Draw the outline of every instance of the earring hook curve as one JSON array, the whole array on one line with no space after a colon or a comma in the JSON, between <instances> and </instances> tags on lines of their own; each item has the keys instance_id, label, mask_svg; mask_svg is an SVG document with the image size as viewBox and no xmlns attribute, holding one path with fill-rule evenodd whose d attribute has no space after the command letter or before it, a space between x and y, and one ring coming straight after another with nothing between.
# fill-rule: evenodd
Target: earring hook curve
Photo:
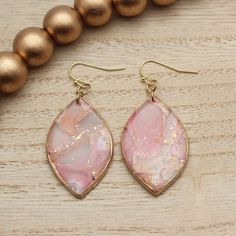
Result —
<instances>
[{"instance_id":1,"label":"earring hook curve","mask_svg":"<svg viewBox=\"0 0 236 236\"><path fill-rule=\"evenodd\" d=\"M78 79L72 72L75 67L78 66L84 66L92 68L109 72L119 71L126 70L126 68L106 68L101 67L94 65L81 62L78 62L73 64L69 67L68 74L69 72L69 77L73 82L76 87L77 85L77 100L81 97L82 97L89 93L91 89L91 85L90 84Z\"/></svg>"},{"instance_id":2,"label":"earring hook curve","mask_svg":"<svg viewBox=\"0 0 236 236\"><path fill-rule=\"evenodd\" d=\"M126 68L114 68L116 69L112 68L111 69L109 68L105 68L94 65L81 62L77 62L77 63L72 64L69 68L68 72L70 77L75 84L75 85L79 86L83 88L88 86L89 84L84 82L80 80L75 76L73 75L72 70L77 66L84 66L96 69L105 71L110 72L126 70Z\"/></svg>"},{"instance_id":3,"label":"earring hook curve","mask_svg":"<svg viewBox=\"0 0 236 236\"><path fill-rule=\"evenodd\" d=\"M179 73L197 74L199 73L196 71L191 71L181 70L168 65L155 60L148 60L146 61L142 64L141 65L139 69L139 72L142 77L143 78L150 79L143 71L144 66L149 63L154 63L164 67L172 70Z\"/></svg>"},{"instance_id":4,"label":"earring hook curve","mask_svg":"<svg viewBox=\"0 0 236 236\"><path fill-rule=\"evenodd\" d=\"M141 64L139 68L139 73L142 78L142 80L146 85L146 90L148 94L152 97L154 96L154 93L157 88L158 82L157 84L157 80L151 78L147 75L144 73L143 69L145 65L149 63L153 63L164 67L172 70L179 73L195 74L199 74L198 73L197 71L191 71L181 70L168 65L155 60L148 60Z\"/></svg>"}]
</instances>

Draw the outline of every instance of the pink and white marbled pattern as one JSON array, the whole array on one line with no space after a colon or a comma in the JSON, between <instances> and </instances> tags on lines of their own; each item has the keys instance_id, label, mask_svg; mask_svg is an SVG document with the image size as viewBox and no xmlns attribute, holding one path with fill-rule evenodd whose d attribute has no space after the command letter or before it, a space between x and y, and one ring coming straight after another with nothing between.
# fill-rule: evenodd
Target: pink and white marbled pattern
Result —
<instances>
[{"instance_id":1,"label":"pink and white marbled pattern","mask_svg":"<svg viewBox=\"0 0 236 236\"><path fill-rule=\"evenodd\" d=\"M155 97L154 100L150 99L145 103L131 117L127 123L122 138L122 149L126 164L133 175L149 190L155 195L158 195L170 185L182 171L188 158L188 143L187 136L184 129L176 116L162 103Z\"/></svg>"},{"instance_id":2,"label":"pink and white marbled pattern","mask_svg":"<svg viewBox=\"0 0 236 236\"><path fill-rule=\"evenodd\" d=\"M60 180L78 197L84 197L95 184L99 181L99 177L104 174L112 158L112 140L110 132L105 123L91 106L82 99L80 99L78 103L75 101L70 104L58 117L54 122L48 136L47 145L47 150L50 163Z\"/></svg>"}]
</instances>

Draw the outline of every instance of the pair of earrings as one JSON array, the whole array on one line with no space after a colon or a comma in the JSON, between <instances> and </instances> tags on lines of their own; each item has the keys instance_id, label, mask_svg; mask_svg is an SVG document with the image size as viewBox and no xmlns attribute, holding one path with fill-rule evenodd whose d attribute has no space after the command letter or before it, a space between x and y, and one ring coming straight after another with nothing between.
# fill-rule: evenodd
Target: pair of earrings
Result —
<instances>
[{"instance_id":1,"label":"pair of earrings","mask_svg":"<svg viewBox=\"0 0 236 236\"><path fill-rule=\"evenodd\" d=\"M125 69L107 69L83 63L75 63L70 67L69 72L70 77L77 88L77 98L60 113L52 125L48 135L47 144L47 149L48 159L56 175L62 183L71 193L77 197L82 198L94 188L99 183L111 164L113 152L113 142L111 133L104 120L98 112L82 98L90 92L91 88L90 84L81 81L72 74L72 69L76 66L86 66L106 71L116 71ZM195 74L198 72L181 71L156 61L150 60L142 64L139 70L142 80L145 84L147 93L150 98L137 110L134 113L128 121L122 134L121 145L125 163L132 174L144 187L154 195L157 196L170 186L179 176L183 170L188 160L188 140L187 135L181 123L171 110L164 105L154 94L157 87L157 81L146 76L143 71L143 67L148 63L155 63L178 72Z\"/></svg>"}]
</instances>

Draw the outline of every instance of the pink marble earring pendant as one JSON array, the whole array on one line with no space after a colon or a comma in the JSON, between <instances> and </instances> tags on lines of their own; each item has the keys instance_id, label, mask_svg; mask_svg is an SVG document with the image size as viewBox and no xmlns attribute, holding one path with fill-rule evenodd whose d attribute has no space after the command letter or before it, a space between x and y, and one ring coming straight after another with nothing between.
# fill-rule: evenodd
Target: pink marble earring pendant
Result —
<instances>
[{"instance_id":1,"label":"pink marble earring pendant","mask_svg":"<svg viewBox=\"0 0 236 236\"><path fill-rule=\"evenodd\" d=\"M81 98L74 101L61 112L54 122L48 134L47 147L48 159L55 174L68 190L78 198L82 198L93 188L97 185L106 172L111 162L113 145L111 134L104 120L84 99Z\"/></svg>"},{"instance_id":2,"label":"pink marble earring pendant","mask_svg":"<svg viewBox=\"0 0 236 236\"><path fill-rule=\"evenodd\" d=\"M77 99L70 104L61 112L53 123L49 132L47 142L47 153L49 162L55 174L64 186L74 195L79 198L85 197L100 181L107 171L110 164L111 164L113 151L113 142L111 133L103 118L101 116L95 109L83 99L83 96L87 94L90 90L90 85L76 79L71 72L72 68L78 65L83 65L91 67L97 67L79 63L71 65L69 72L71 78L78 89L77 94Z\"/></svg>"},{"instance_id":3,"label":"pink marble earring pendant","mask_svg":"<svg viewBox=\"0 0 236 236\"><path fill-rule=\"evenodd\" d=\"M140 72L147 87L147 91L151 98L146 101L129 119L125 127L122 135L121 146L125 162L129 170L136 179L149 191L156 196L160 194L170 186L180 175L184 169L188 159L188 139L184 128L179 120L173 112L168 108L156 97L154 97L154 92L157 87L157 80L150 79L143 74L142 69L145 64L152 62L161 65L161 63L154 61L146 61L140 68ZM191 73L197 73L195 72L190 72L180 71L178 72Z\"/></svg>"},{"instance_id":4,"label":"pink marble earring pendant","mask_svg":"<svg viewBox=\"0 0 236 236\"><path fill-rule=\"evenodd\" d=\"M125 162L129 170L138 181L148 190L155 195L159 195L173 183L182 172L188 158L188 143L187 136L183 127L173 112L164 105L158 98L154 97L154 98L149 99L136 111L134 113L128 121L123 132L121 145Z\"/></svg>"}]
</instances>

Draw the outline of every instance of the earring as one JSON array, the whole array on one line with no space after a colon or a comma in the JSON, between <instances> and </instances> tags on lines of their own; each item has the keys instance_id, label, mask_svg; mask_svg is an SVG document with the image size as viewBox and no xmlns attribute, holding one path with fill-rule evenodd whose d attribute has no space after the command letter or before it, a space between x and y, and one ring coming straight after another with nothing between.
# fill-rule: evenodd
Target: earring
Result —
<instances>
[{"instance_id":1,"label":"earring","mask_svg":"<svg viewBox=\"0 0 236 236\"><path fill-rule=\"evenodd\" d=\"M159 195L171 185L181 174L188 160L188 140L186 132L183 126L173 112L156 97L153 95L157 87L157 81L148 77L148 76L143 73L143 67L149 63L155 63L157 64L181 73L197 74L197 72L184 71L173 68L157 61L149 60L141 65L139 71L143 81L146 85L146 89L147 93L150 97L129 119L124 129L122 136L121 145L124 161L132 175L149 191L155 196Z\"/></svg>"},{"instance_id":2,"label":"earring","mask_svg":"<svg viewBox=\"0 0 236 236\"><path fill-rule=\"evenodd\" d=\"M61 112L53 123L49 132L47 140L47 152L49 162L54 172L63 185L74 195L79 198L83 198L88 193L98 184L107 171L112 159L113 149L113 142L111 133L102 116L86 102L83 97L89 93L91 89L90 84L81 81L72 74L72 69L77 66L85 66L106 71L115 71L124 70L124 68L120 69L107 69L83 63L74 63L69 69L69 75L77 89L77 98Z\"/></svg>"}]
</instances>

